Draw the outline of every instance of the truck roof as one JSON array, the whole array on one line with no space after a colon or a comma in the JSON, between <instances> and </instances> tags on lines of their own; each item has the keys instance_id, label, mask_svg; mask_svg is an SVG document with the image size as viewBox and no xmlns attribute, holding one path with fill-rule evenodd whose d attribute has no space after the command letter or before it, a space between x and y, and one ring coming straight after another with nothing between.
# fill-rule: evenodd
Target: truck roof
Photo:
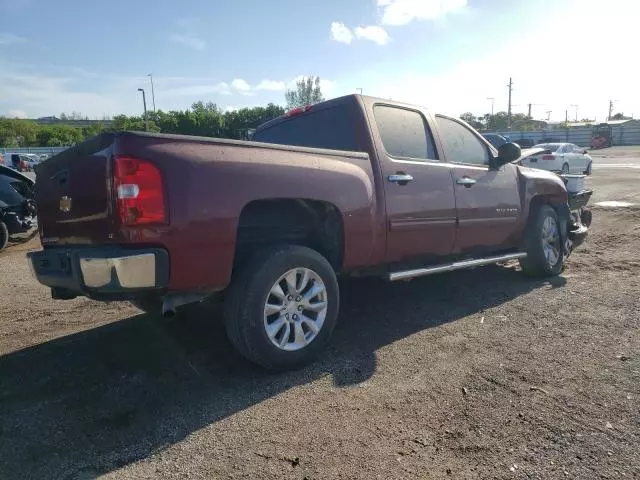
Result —
<instances>
[{"instance_id":1,"label":"truck roof","mask_svg":"<svg viewBox=\"0 0 640 480\"><path fill-rule=\"evenodd\" d=\"M359 99L367 101L383 103L406 107L415 109L417 106L415 105L384 98L364 95L354 93L331 99L309 106L309 109L315 110L333 107L340 104L356 104ZM256 128L256 132L264 130L278 124L295 119L297 116L288 116L286 114L263 123ZM424 106L419 108L425 110Z\"/></svg>"}]
</instances>

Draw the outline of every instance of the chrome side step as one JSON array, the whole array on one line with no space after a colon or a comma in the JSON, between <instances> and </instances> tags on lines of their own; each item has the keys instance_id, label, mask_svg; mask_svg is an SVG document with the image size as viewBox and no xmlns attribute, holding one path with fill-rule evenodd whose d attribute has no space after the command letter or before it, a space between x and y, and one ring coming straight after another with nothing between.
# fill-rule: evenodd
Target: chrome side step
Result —
<instances>
[{"instance_id":1,"label":"chrome side step","mask_svg":"<svg viewBox=\"0 0 640 480\"><path fill-rule=\"evenodd\" d=\"M390 281L404 280L422 276L480 266L506 261L525 258L527 254L523 252L514 253L478 259L465 260L436 266L389 273L386 278Z\"/></svg>"}]
</instances>

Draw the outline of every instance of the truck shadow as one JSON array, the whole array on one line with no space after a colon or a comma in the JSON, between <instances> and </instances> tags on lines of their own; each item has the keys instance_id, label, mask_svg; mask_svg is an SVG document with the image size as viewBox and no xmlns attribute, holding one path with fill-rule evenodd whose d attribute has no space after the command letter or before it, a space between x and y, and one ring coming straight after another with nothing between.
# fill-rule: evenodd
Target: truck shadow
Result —
<instances>
[{"instance_id":1,"label":"truck shadow","mask_svg":"<svg viewBox=\"0 0 640 480\"><path fill-rule=\"evenodd\" d=\"M291 388L331 374L337 386L353 384L370 378L376 370L376 352L379 348L415 333L494 307L549 283L525 278L514 269L497 266L419 279L409 283L391 284L376 280L343 280L341 317L330 351L316 363L303 370L280 375L268 375L246 363L232 351L219 320L195 311L171 321L141 315L44 343L0 357L0 478L66 478L89 477L125 466L181 440L191 433ZM551 286L562 286L564 279L558 277Z\"/></svg>"}]
</instances>

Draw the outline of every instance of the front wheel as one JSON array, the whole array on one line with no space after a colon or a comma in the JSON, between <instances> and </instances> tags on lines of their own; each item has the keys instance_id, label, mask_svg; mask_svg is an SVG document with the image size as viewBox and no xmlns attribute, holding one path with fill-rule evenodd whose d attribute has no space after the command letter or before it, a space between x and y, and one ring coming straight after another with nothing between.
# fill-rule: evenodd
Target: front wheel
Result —
<instances>
[{"instance_id":1,"label":"front wheel","mask_svg":"<svg viewBox=\"0 0 640 480\"><path fill-rule=\"evenodd\" d=\"M225 324L230 340L238 352L252 362L268 370L281 371L299 368L313 361L326 347L336 324L339 306L339 290L335 272L327 260L316 251L300 246L281 246L264 251L246 263L235 273L225 299L224 312Z\"/></svg>"},{"instance_id":2,"label":"front wheel","mask_svg":"<svg viewBox=\"0 0 640 480\"><path fill-rule=\"evenodd\" d=\"M569 166L568 163L564 163L561 170L561 174L569 174L570 172Z\"/></svg>"},{"instance_id":3,"label":"front wheel","mask_svg":"<svg viewBox=\"0 0 640 480\"><path fill-rule=\"evenodd\" d=\"M9 238L9 234L7 225L4 222L0 221L0 250L4 249L7 246Z\"/></svg>"},{"instance_id":4,"label":"front wheel","mask_svg":"<svg viewBox=\"0 0 640 480\"><path fill-rule=\"evenodd\" d=\"M547 205L542 205L531 217L526 231L525 246L527 257L520 260L520 264L525 274L532 276L541 277L555 276L562 272L564 264L564 250L562 244L559 218L554 209Z\"/></svg>"}]
</instances>

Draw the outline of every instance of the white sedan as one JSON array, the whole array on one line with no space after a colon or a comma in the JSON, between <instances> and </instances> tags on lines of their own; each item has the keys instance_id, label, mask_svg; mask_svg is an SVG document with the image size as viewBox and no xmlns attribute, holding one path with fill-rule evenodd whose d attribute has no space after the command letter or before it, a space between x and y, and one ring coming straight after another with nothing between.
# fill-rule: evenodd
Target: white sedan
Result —
<instances>
[{"instance_id":1,"label":"white sedan","mask_svg":"<svg viewBox=\"0 0 640 480\"><path fill-rule=\"evenodd\" d=\"M525 158L521 161L523 166L559 172L563 174L582 174L591 175L592 169L592 157L588 154L586 149L569 143L546 143L536 145L531 148L543 148L544 151L535 155Z\"/></svg>"}]
</instances>

